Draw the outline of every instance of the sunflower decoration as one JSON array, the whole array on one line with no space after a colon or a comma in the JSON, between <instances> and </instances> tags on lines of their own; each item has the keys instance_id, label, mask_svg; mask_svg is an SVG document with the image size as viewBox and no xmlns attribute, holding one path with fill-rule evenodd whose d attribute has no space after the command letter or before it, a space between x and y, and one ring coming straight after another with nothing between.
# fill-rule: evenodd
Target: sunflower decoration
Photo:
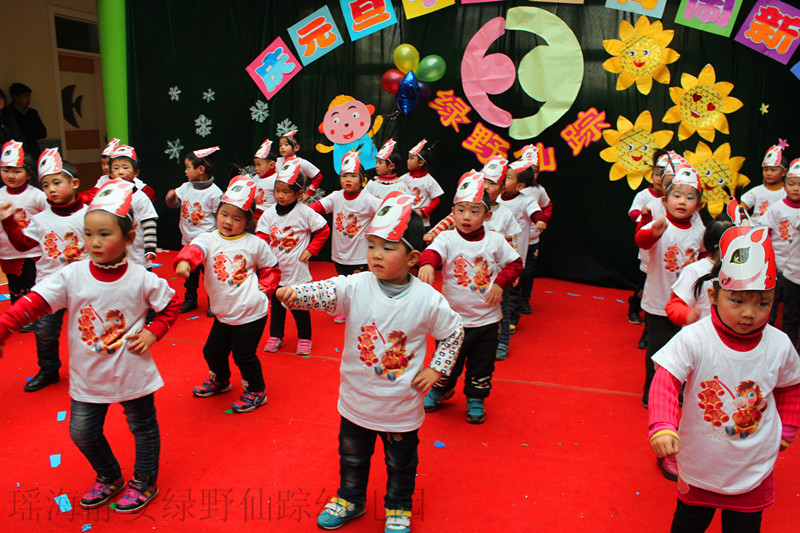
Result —
<instances>
[{"instance_id":1,"label":"sunflower decoration","mask_svg":"<svg viewBox=\"0 0 800 533\"><path fill-rule=\"evenodd\" d=\"M729 133L728 121L726 115L736 111L742 107L743 103L738 99L729 95L735 85L729 82L717 82L714 67L709 64L704 67L697 78L685 72L681 78L681 87L670 87L670 97L675 105L669 109L662 119L666 123L680 123L678 134L680 140L685 140L696 132L705 140L713 143L716 129L725 134Z\"/></svg>"},{"instance_id":2,"label":"sunflower decoration","mask_svg":"<svg viewBox=\"0 0 800 533\"><path fill-rule=\"evenodd\" d=\"M609 129L603 129L603 136L610 147L601 151L600 155L602 159L613 164L610 170L609 177L611 181L616 181L627 175L628 186L635 191L644 179L652 183L652 157L655 150L666 146L673 137L673 132L666 130L652 132L652 118L650 112L646 110L639 115L635 123L631 123L628 119L620 115L617 121L617 130Z\"/></svg>"},{"instance_id":3,"label":"sunflower decoration","mask_svg":"<svg viewBox=\"0 0 800 533\"><path fill-rule=\"evenodd\" d=\"M731 150L730 143L721 144L712 154L711 148L702 141L698 141L696 152L685 150L685 156L689 163L699 171L700 178L703 189L703 197L707 202L707 210L714 218L721 213L729 197L724 187L731 192L750 183L749 178L739 172L745 160L745 157L731 157Z\"/></svg>"},{"instance_id":4,"label":"sunflower decoration","mask_svg":"<svg viewBox=\"0 0 800 533\"><path fill-rule=\"evenodd\" d=\"M680 57L679 53L667 47L673 39L674 30L664 30L660 21L651 24L646 16L640 16L635 27L625 20L620 23L619 33L621 40L615 39L604 40L603 44L607 52L613 56L603 63L603 67L611 73L620 74L617 80L616 89L620 91L627 89L635 82L640 93L647 95L651 90L654 78L659 83L666 84L670 83L670 74L667 65L675 62Z\"/></svg>"}]
</instances>

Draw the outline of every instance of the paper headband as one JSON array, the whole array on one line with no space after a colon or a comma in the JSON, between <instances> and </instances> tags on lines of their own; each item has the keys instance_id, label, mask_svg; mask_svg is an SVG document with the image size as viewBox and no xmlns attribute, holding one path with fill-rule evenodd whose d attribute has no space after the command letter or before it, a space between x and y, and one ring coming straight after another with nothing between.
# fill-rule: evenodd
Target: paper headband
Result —
<instances>
[{"instance_id":1,"label":"paper headband","mask_svg":"<svg viewBox=\"0 0 800 533\"><path fill-rule=\"evenodd\" d=\"M769 148L766 153L762 162L762 167L771 166L782 166L783 149L789 145L783 142Z\"/></svg>"},{"instance_id":2,"label":"paper headband","mask_svg":"<svg viewBox=\"0 0 800 533\"><path fill-rule=\"evenodd\" d=\"M120 217L130 216L131 204L134 187L134 183L119 179L110 181L103 185L93 199L89 206L88 211L101 210L108 212Z\"/></svg>"},{"instance_id":3,"label":"paper headband","mask_svg":"<svg viewBox=\"0 0 800 533\"><path fill-rule=\"evenodd\" d=\"M423 139L409 151L409 154L415 155L419 156L419 155L421 151L424 147L426 143L426 139ZM425 159L420 156L420 158L424 160Z\"/></svg>"},{"instance_id":4,"label":"paper headband","mask_svg":"<svg viewBox=\"0 0 800 533\"><path fill-rule=\"evenodd\" d=\"M453 203L457 204L461 202L478 203L484 203L489 210L489 205L485 203L483 199L485 190L483 173L473 170L471 170L462 175L459 181Z\"/></svg>"},{"instance_id":5,"label":"paper headband","mask_svg":"<svg viewBox=\"0 0 800 533\"><path fill-rule=\"evenodd\" d=\"M676 169L674 178L672 180L672 185L688 185L700 191L700 179L698 170L687 163L679 165Z\"/></svg>"},{"instance_id":6,"label":"paper headband","mask_svg":"<svg viewBox=\"0 0 800 533\"><path fill-rule=\"evenodd\" d=\"M300 173L300 161L297 157L293 156L292 157L286 158L281 166L277 171L276 179L292 186L297 180Z\"/></svg>"},{"instance_id":7,"label":"paper headband","mask_svg":"<svg viewBox=\"0 0 800 533\"><path fill-rule=\"evenodd\" d=\"M49 148L42 152L38 161L38 174L40 178L50 175L62 173L63 169L63 161L59 153L57 148ZM67 173L74 178L71 173L67 172Z\"/></svg>"},{"instance_id":8,"label":"paper headband","mask_svg":"<svg viewBox=\"0 0 800 533\"><path fill-rule=\"evenodd\" d=\"M392 139L388 139L384 144L381 149L377 152L376 157L380 159L388 160L390 157L396 144L396 142Z\"/></svg>"},{"instance_id":9,"label":"paper headband","mask_svg":"<svg viewBox=\"0 0 800 533\"><path fill-rule=\"evenodd\" d=\"M5 143L2 148L2 155L0 158L0 166L13 167L22 167L24 164L24 152L22 143L17 141L12 140Z\"/></svg>"},{"instance_id":10,"label":"paper headband","mask_svg":"<svg viewBox=\"0 0 800 533\"><path fill-rule=\"evenodd\" d=\"M127 145L118 145L112 152L110 158L113 159L120 157L126 157L136 161L137 157L135 149L131 146Z\"/></svg>"},{"instance_id":11,"label":"paper headband","mask_svg":"<svg viewBox=\"0 0 800 533\"><path fill-rule=\"evenodd\" d=\"M720 241L721 265L719 276L719 284L721 288L734 291L749 290L769 290L775 288L777 272L773 248L768 235L768 227L735 226L725 231Z\"/></svg>"},{"instance_id":12,"label":"paper headband","mask_svg":"<svg viewBox=\"0 0 800 533\"><path fill-rule=\"evenodd\" d=\"M256 187L256 183L248 176L240 175L233 178L229 184L227 189L220 199L221 202L234 206L245 211L251 211L255 207Z\"/></svg>"},{"instance_id":13,"label":"paper headband","mask_svg":"<svg viewBox=\"0 0 800 533\"><path fill-rule=\"evenodd\" d=\"M398 242L402 240L402 237L408 225L413 209L414 197L399 191L393 191L386 196L379 207L368 228L365 233L368 235L379 237L391 242Z\"/></svg>"},{"instance_id":14,"label":"paper headband","mask_svg":"<svg viewBox=\"0 0 800 533\"><path fill-rule=\"evenodd\" d=\"M102 152L100 156L110 157L112 153L120 144L121 140L117 138L113 138L107 145Z\"/></svg>"},{"instance_id":15,"label":"paper headband","mask_svg":"<svg viewBox=\"0 0 800 533\"><path fill-rule=\"evenodd\" d=\"M350 151L345 154L342 159L341 163L341 167L340 174L350 173L358 174L360 170L360 164L359 153L355 151Z\"/></svg>"},{"instance_id":16,"label":"paper headband","mask_svg":"<svg viewBox=\"0 0 800 533\"><path fill-rule=\"evenodd\" d=\"M800 157L791 162L790 167L787 173L786 178L800 177Z\"/></svg>"},{"instance_id":17,"label":"paper headband","mask_svg":"<svg viewBox=\"0 0 800 533\"><path fill-rule=\"evenodd\" d=\"M539 164L538 148L532 145L527 145L522 149L522 153L519 159L510 164L510 168L516 172L519 173L524 171L531 166Z\"/></svg>"},{"instance_id":18,"label":"paper headband","mask_svg":"<svg viewBox=\"0 0 800 533\"><path fill-rule=\"evenodd\" d=\"M502 183L505 177L508 165L508 161L502 155L494 155L489 158L481 171L484 178L492 181L498 184Z\"/></svg>"},{"instance_id":19,"label":"paper headband","mask_svg":"<svg viewBox=\"0 0 800 533\"><path fill-rule=\"evenodd\" d=\"M679 154L673 151L669 151L662 155L656 162L655 166L664 169L664 174L669 175L674 175L678 167L683 164L687 164L687 160Z\"/></svg>"},{"instance_id":20,"label":"paper headband","mask_svg":"<svg viewBox=\"0 0 800 533\"><path fill-rule=\"evenodd\" d=\"M254 155L254 157L263 159L267 159L270 153L272 145L272 141L267 138L261 145Z\"/></svg>"},{"instance_id":21,"label":"paper headband","mask_svg":"<svg viewBox=\"0 0 800 533\"><path fill-rule=\"evenodd\" d=\"M206 157L219 150L219 146L215 146L209 148L196 150L192 152L196 157L201 158L202 158Z\"/></svg>"}]
</instances>

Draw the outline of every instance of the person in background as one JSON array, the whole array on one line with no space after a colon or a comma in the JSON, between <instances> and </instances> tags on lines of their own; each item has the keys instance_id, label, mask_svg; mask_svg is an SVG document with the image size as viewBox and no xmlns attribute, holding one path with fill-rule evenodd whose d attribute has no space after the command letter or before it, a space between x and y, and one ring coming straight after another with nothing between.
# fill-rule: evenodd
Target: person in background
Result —
<instances>
[{"instance_id":1,"label":"person in background","mask_svg":"<svg viewBox=\"0 0 800 533\"><path fill-rule=\"evenodd\" d=\"M22 135L22 139L15 139L22 141L25 152L30 154L37 161L41 152L37 140L44 139L47 135L47 130L36 109L30 107L32 96L32 90L27 85L20 83L14 83L8 88L13 101L12 105L6 107L3 111L7 117L13 116L17 124Z\"/></svg>"}]
</instances>

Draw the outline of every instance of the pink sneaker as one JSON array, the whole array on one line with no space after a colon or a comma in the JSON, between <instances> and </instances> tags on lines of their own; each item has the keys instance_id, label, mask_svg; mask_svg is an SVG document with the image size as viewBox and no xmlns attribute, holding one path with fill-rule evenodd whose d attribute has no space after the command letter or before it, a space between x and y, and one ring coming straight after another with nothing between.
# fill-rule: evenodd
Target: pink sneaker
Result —
<instances>
[{"instance_id":1,"label":"pink sneaker","mask_svg":"<svg viewBox=\"0 0 800 533\"><path fill-rule=\"evenodd\" d=\"M296 352L299 355L310 355L312 348L312 341L309 339L300 339L298 342Z\"/></svg>"},{"instance_id":2,"label":"pink sneaker","mask_svg":"<svg viewBox=\"0 0 800 533\"><path fill-rule=\"evenodd\" d=\"M671 481L678 481L678 470L676 458L673 454L672 456L662 458L658 458L658 460L662 473L664 477Z\"/></svg>"},{"instance_id":3,"label":"pink sneaker","mask_svg":"<svg viewBox=\"0 0 800 533\"><path fill-rule=\"evenodd\" d=\"M273 353L278 351L279 348L283 346L282 339L277 337L269 337L264 347L264 351Z\"/></svg>"},{"instance_id":4,"label":"pink sneaker","mask_svg":"<svg viewBox=\"0 0 800 533\"><path fill-rule=\"evenodd\" d=\"M339 324L345 323L346 322L346 318L345 315L341 314L334 316L334 323Z\"/></svg>"}]
</instances>

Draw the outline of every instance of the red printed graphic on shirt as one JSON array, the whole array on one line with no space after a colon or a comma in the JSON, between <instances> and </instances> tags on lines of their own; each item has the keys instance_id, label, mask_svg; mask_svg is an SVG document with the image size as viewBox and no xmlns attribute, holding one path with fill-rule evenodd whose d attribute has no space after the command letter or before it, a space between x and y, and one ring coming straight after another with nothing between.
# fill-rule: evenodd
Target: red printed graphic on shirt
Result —
<instances>
[{"instance_id":1,"label":"red printed graphic on shirt","mask_svg":"<svg viewBox=\"0 0 800 533\"><path fill-rule=\"evenodd\" d=\"M14 209L13 215L14 219L20 227L20 228L24 229L28 227L30 223L27 213L24 209L20 208Z\"/></svg>"},{"instance_id":2,"label":"red printed graphic on shirt","mask_svg":"<svg viewBox=\"0 0 800 533\"><path fill-rule=\"evenodd\" d=\"M758 384L751 380L741 381L733 392L715 375L712 380L702 382L700 386L704 389L698 394L699 402L697 406L704 410L704 420L717 428L723 427L726 437L742 440L756 433L760 425L764 412L767 408L763 395ZM722 426L732 420L733 424Z\"/></svg>"},{"instance_id":3,"label":"red printed graphic on shirt","mask_svg":"<svg viewBox=\"0 0 800 533\"><path fill-rule=\"evenodd\" d=\"M696 261L698 251L692 248L688 248L684 251L680 249L677 245L670 245L664 255L664 264L666 269L671 272L676 272L688 265Z\"/></svg>"},{"instance_id":4,"label":"red printed graphic on shirt","mask_svg":"<svg viewBox=\"0 0 800 533\"><path fill-rule=\"evenodd\" d=\"M240 254L236 254L231 260L224 252L214 256L213 265L214 274L219 281L232 286L239 286L244 282L248 275L247 268L247 261L244 255Z\"/></svg>"},{"instance_id":5,"label":"red printed graphic on shirt","mask_svg":"<svg viewBox=\"0 0 800 533\"><path fill-rule=\"evenodd\" d=\"M270 230L271 245L279 250L279 251L287 253L291 252L298 244L298 240L292 227L286 227L281 229L274 225Z\"/></svg>"},{"instance_id":6,"label":"red printed graphic on shirt","mask_svg":"<svg viewBox=\"0 0 800 533\"><path fill-rule=\"evenodd\" d=\"M420 189L416 187L412 187L411 190L412 195L413 193L414 199L414 206L416 207L420 205L423 200L423 196L421 191Z\"/></svg>"},{"instance_id":7,"label":"red printed graphic on shirt","mask_svg":"<svg viewBox=\"0 0 800 533\"><path fill-rule=\"evenodd\" d=\"M352 239L357 236L362 226L358 222L358 218L355 214L350 214L346 216L341 212L337 214L335 224L336 230L340 232L347 237Z\"/></svg>"},{"instance_id":8,"label":"red printed graphic on shirt","mask_svg":"<svg viewBox=\"0 0 800 533\"><path fill-rule=\"evenodd\" d=\"M45 237L43 241L43 245L48 257L52 259L57 259L63 263L68 264L81 259L83 247L76 233L72 232L67 232L63 238L51 230Z\"/></svg>"},{"instance_id":9,"label":"red printed graphic on shirt","mask_svg":"<svg viewBox=\"0 0 800 533\"><path fill-rule=\"evenodd\" d=\"M377 376L392 382L396 380L405 373L410 361L416 353L407 354L407 335L401 330L392 330L385 339L376 325L373 321L370 325L361 327L362 334L358 336L358 343L357 347L360 353L360 359L365 363L366 367L371 368ZM382 342L383 354L376 354L376 348L380 351L380 346L376 347L375 342L378 338Z\"/></svg>"},{"instance_id":10,"label":"red printed graphic on shirt","mask_svg":"<svg viewBox=\"0 0 800 533\"><path fill-rule=\"evenodd\" d=\"M479 256L474 259L474 264L470 262L462 256L460 256L454 260L454 274L457 284L472 291L477 291L481 293L485 293L491 284L491 275L488 261L483 256Z\"/></svg>"},{"instance_id":11,"label":"red printed graphic on shirt","mask_svg":"<svg viewBox=\"0 0 800 533\"><path fill-rule=\"evenodd\" d=\"M91 351L112 355L123 346L126 321L123 312L117 309L108 310L103 317L90 305L79 310L78 328L81 333L81 339ZM98 336L95 321L103 328Z\"/></svg>"},{"instance_id":12,"label":"red printed graphic on shirt","mask_svg":"<svg viewBox=\"0 0 800 533\"><path fill-rule=\"evenodd\" d=\"M264 204L266 200L265 193L263 189L257 189L255 200L256 206L260 206Z\"/></svg>"},{"instance_id":13,"label":"red printed graphic on shirt","mask_svg":"<svg viewBox=\"0 0 800 533\"><path fill-rule=\"evenodd\" d=\"M779 232L779 235L782 240L786 240L790 239L791 235L791 231L792 227L790 221L783 219L780 223L778 228Z\"/></svg>"},{"instance_id":14,"label":"red printed graphic on shirt","mask_svg":"<svg viewBox=\"0 0 800 533\"><path fill-rule=\"evenodd\" d=\"M766 200L765 199L758 207L758 212L760 216L763 216L766 212L770 204L770 202Z\"/></svg>"}]
</instances>

